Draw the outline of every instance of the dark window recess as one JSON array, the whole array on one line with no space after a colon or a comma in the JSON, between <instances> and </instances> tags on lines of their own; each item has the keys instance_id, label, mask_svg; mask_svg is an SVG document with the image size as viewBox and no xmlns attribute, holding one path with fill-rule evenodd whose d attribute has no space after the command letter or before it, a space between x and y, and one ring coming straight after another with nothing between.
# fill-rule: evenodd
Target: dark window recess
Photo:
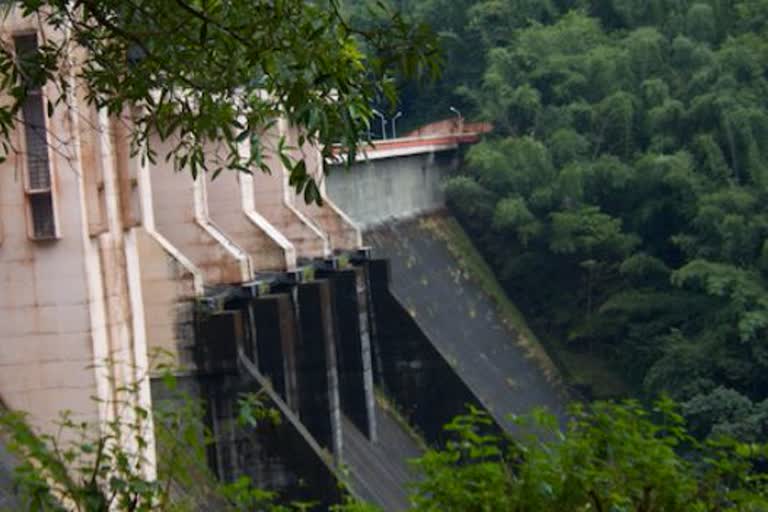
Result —
<instances>
[{"instance_id":1,"label":"dark window recess","mask_svg":"<svg viewBox=\"0 0 768 512\"><path fill-rule=\"evenodd\" d=\"M34 83L24 71L25 65L34 57L38 50L37 34L29 34L14 37L16 56L21 68L23 82L27 89L27 94L22 105L22 111L24 126L24 143L26 151L26 189L31 225L32 237L36 239L48 239L56 237L56 221L54 213L51 185L51 175L48 151L48 141L46 129L46 116L42 88Z\"/></svg>"},{"instance_id":2,"label":"dark window recess","mask_svg":"<svg viewBox=\"0 0 768 512\"><path fill-rule=\"evenodd\" d=\"M44 113L43 106L43 97L39 94L30 94L25 100L23 106L23 113L25 125L26 157L27 161L28 183L30 190L50 190L51 181Z\"/></svg>"},{"instance_id":3,"label":"dark window recess","mask_svg":"<svg viewBox=\"0 0 768 512\"><path fill-rule=\"evenodd\" d=\"M33 58L36 54L38 50L38 42L37 35L33 33L21 35L13 37L16 56L23 68L25 63Z\"/></svg>"},{"instance_id":4,"label":"dark window recess","mask_svg":"<svg viewBox=\"0 0 768 512\"><path fill-rule=\"evenodd\" d=\"M29 202L32 215L32 220L33 234L35 239L55 238L56 234L52 197L50 193L29 194Z\"/></svg>"},{"instance_id":5,"label":"dark window recess","mask_svg":"<svg viewBox=\"0 0 768 512\"><path fill-rule=\"evenodd\" d=\"M30 191L49 190L51 185L51 181L45 118L44 101L41 87L28 84L27 95L22 106L25 138L28 186ZM14 41L16 54L23 75L26 62L33 58L38 49L37 34L28 34L15 37Z\"/></svg>"}]
</instances>

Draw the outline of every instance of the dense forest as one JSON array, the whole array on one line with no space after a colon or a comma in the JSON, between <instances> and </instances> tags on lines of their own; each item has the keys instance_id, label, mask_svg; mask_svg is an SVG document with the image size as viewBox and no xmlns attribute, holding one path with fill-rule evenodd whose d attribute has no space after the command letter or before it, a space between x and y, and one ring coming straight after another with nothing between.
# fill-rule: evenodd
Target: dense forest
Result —
<instances>
[{"instance_id":1,"label":"dense forest","mask_svg":"<svg viewBox=\"0 0 768 512\"><path fill-rule=\"evenodd\" d=\"M193 135L191 147L179 143L181 167L197 158L208 139L198 132L221 133L236 155L250 134L230 101L246 82L263 113L290 111L287 120L322 127L312 142L363 139L369 104L376 94L393 99L395 79L384 73L368 85L367 70L398 62L404 76L419 76L432 64L432 38L422 22L440 31L445 73L425 88L403 80L399 103L373 106L403 113L402 129L456 114L493 123L494 131L467 152L465 165L445 183L449 206L482 251L513 300L517 303L583 399L570 405L566 424L542 409L511 418L515 433L501 433L491 414L471 407L446 425L446 443L428 447L412 462L419 475L410 487L410 512L727 512L768 512L768 214L763 206L768 193L768 0L389 0L401 13L354 0L325 19L323 2L263 3L258 10L247 1L186 3L143 2L139 16L125 16L121 2L27 2L26 9L49 11L99 58L85 67L93 91L104 93L111 112L144 97L167 129ZM156 385L165 387L148 410L137 394L146 377L116 387L93 405L111 410L93 426L71 411L62 411L55 435L38 432L24 412L8 410L0 399L0 450L12 453L14 492L29 511L190 511L195 510L295 512L320 509L319 502L282 503L283 498L241 475L232 482L218 482L206 453L227 454L216 465L252 464L253 473L270 472L284 463L271 452L275 440L293 452L296 432L308 442L313 438L289 413L290 433L257 438L280 423L287 408L270 387L229 397L246 386L226 372L226 413L186 390L212 387L213 374L194 384L171 363L153 361ZM39 69L5 62L5 85L23 81L13 98L24 100L29 85L52 79L66 47L53 38L41 50ZM379 512L343 490L354 480L341 454L313 446L337 478L343 501L330 512ZM290 183L309 201L321 199L301 160L293 164ZM175 31L145 31L147 11L166 26L183 11L191 23ZM173 90L182 78L183 91L201 93L200 111L183 109L198 96L182 93L177 112ZM367 50L378 46L377 58L366 61L350 36L368 35ZM282 95L267 96L253 77L259 67ZM271 23L279 29L266 51L252 44ZM342 417L337 398L329 398L332 427L336 437ZM377 449L408 452L384 437ZM15 121L0 114L0 136ZM133 73L119 72L125 49ZM211 73L224 54L230 70ZM136 42L145 42L147 51L131 59ZM226 450L209 450L222 436L223 427ZM82 24L79 12L94 16L95 25ZM399 416L382 394L378 405ZM301 459L311 476L318 461ZM312 354L295 352L303 368ZM269 480L295 479L290 470ZM372 455L363 452L362 462L378 464ZM337 314L322 325L333 331ZM334 363L323 363L331 382ZM331 94L315 96L320 83ZM254 439L255 451L240 451ZM408 420L389 417L389 425Z\"/></svg>"},{"instance_id":2,"label":"dense forest","mask_svg":"<svg viewBox=\"0 0 768 512\"><path fill-rule=\"evenodd\" d=\"M412 123L449 117L449 106L458 107L466 117L494 122L494 134L468 152L466 168L446 185L451 207L486 255L509 292L554 352L586 352L621 376L623 390L588 388L593 395L630 394L649 399L665 392L680 402L694 432L701 437L726 431L747 440L768 437L768 183L768 0L414 0L399 2L405 13L432 24L441 34L445 64L443 79L424 90L406 86L401 107Z\"/></svg>"}]
</instances>

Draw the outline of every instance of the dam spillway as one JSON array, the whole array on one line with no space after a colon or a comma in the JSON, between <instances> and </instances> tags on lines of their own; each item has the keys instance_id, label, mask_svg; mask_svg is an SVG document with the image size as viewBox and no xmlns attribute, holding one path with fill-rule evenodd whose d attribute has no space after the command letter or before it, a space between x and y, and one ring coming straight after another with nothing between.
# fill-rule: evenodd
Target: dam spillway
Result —
<instances>
[{"instance_id":1,"label":"dam spillway","mask_svg":"<svg viewBox=\"0 0 768 512\"><path fill-rule=\"evenodd\" d=\"M69 158L58 154L49 171L57 184L52 222L61 229L40 241L25 230L24 188L11 172L0 173L0 281L4 286L0 301L0 394L9 407L29 412L34 427L47 431L63 408L98 426L110 418L91 398L112 401L110 378L98 368L105 362L126 387L148 373L134 398L137 406L148 407L170 400L149 354L156 350L172 355L180 385L205 405L205 426L214 436L206 457L212 471L224 481L248 475L256 485L275 491L284 500L314 500L319 511L342 499L343 488L390 511L408 507L407 483L416 477L407 462L427 446L445 441L442 425L471 404L490 411L502 429L506 408L516 412L529 404L557 406L549 381L539 378L514 347L515 332L502 329L470 279L453 282L454 254L429 243L416 218L444 207L440 181L461 162L461 145L477 141L477 134L458 133L388 141L377 150L380 159L345 172L333 171L320 185L325 207L304 204L289 188L285 168L270 160L271 175L224 174L215 181L174 172L166 161L148 162L129 152L124 125L83 106L88 115L99 119L98 129L75 129L56 117L56 131L79 149ZM283 418L280 424L245 430L236 421L238 402L243 393L256 393ZM459 301L452 306L443 298L471 296L487 322L473 324ZM323 171L317 148L305 148L312 175L320 179ZM497 331L506 333L483 345L465 335L476 329L486 337ZM510 391L526 394L519 382L531 387L530 401L509 399ZM286 123L278 123L274 137L297 137ZM490 367L484 359L500 359Z\"/></svg>"}]
</instances>

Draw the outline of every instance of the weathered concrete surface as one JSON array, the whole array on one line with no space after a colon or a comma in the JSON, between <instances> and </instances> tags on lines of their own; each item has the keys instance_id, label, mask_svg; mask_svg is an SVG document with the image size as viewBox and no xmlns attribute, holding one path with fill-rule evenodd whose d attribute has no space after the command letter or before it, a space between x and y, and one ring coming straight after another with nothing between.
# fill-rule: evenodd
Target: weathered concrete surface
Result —
<instances>
[{"instance_id":1,"label":"weathered concrete surface","mask_svg":"<svg viewBox=\"0 0 768 512\"><path fill-rule=\"evenodd\" d=\"M455 150L357 162L349 171L337 165L328 176L325 181L328 194L338 206L352 218L363 229L394 219L403 218L438 209L444 206L443 180L456 167L458 160Z\"/></svg>"},{"instance_id":2,"label":"weathered concrete surface","mask_svg":"<svg viewBox=\"0 0 768 512\"><path fill-rule=\"evenodd\" d=\"M230 240L217 228L210 221L205 198L205 179L192 180L188 172L174 172L173 163L165 161L165 155L169 153L177 141L170 138L162 143L156 135L151 142L160 157L150 167L152 203L157 231L204 273L206 284L236 283L250 279L251 260L242 249Z\"/></svg>"},{"instance_id":3,"label":"weathered concrete surface","mask_svg":"<svg viewBox=\"0 0 768 512\"><path fill-rule=\"evenodd\" d=\"M392 267L392 291L409 310L417 323L438 350L449 362L467 385L501 425L511 429L513 425L505 418L508 413L528 413L533 407L544 406L562 417L566 398L556 383L550 382L537 362L529 357L526 349L516 343L517 334L507 327L499 316L495 304L461 267L446 243L432 232L418 219L383 226L366 234L365 239L374 249L375 256L390 258Z\"/></svg>"},{"instance_id":4,"label":"weathered concrete surface","mask_svg":"<svg viewBox=\"0 0 768 512\"><path fill-rule=\"evenodd\" d=\"M194 378L199 385L199 393L206 403L207 416L206 421L216 441L209 452L209 461L218 477L226 481L232 481L244 475L249 476L257 487L277 492L279 503L283 500L317 501L317 510L327 510L330 505L339 502L338 472L329 451L323 448L309 430L312 426L285 402L248 354L253 353L251 341L246 340L243 309L232 309L213 314L201 325L198 350L200 358L207 363L198 365L200 373ZM260 421L256 427L240 425L237 419L238 402L242 393L265 393L261 398L265 407L277 410L281 416L281 422ZM328 290L327 284L305 290L304 305ZM314 419L320 421L333 414L328 410L318 412ZM322 315L322 306L315 308L315 323ZM316 392L318 401L323 401L325 394ZM325 328L329 328L330 317L326 314ZM334 447L334 453L339 454L340 445ZM314 386L307 391L318 390L321 386ZM322 351L324 346L314 345Z\"/></svg>"},{"instance_id":5,"label":"weathered concrete surface","mask_svg":"<svg viewBox=\"0 0 768 512\"><path fill-rule=\"evenodd\" d=\"M409 461L420 456L422 451L415 439L403 429L391 413L377 404L376 413L379 422L378 426L379 438L378 442L370 442L345 416L342 429L344 437L343 463L350 469L350 485L357 496L366 501L377 505L387 512L394 512L408 509L409 502L407 486L418 478Z\"/></svg>"},{"instance_id":6,"label":"weathered concrete surface","mask_svg":"<svg viewBox=\"0 0 768 512\"><path fill-rule=\"evenodd\" d=\"M435 346L393 291L391 285L391 268L388 260L370 259L367 264L376 330L373 347L377 381L405 419L419 431L427 443L438 446L444 445L448 440L442 427L455 417L466 412L467 404L482 410L483 405L445 357Z\"/></svg>"},{"instance_id":7,"label":"weathered concrete surface","mask_svg":"<svg viewBox=\"0 0 768 512\"><path fill-rule=\"evenodd\" d=\"M336 358L335 343L336 336L330 283L326 280L318 280L298 285L297 302L299 310L299 327L300 333L298 350L299 370L299 411L302 422L322 446L338 455L342 452L341 421L338 370Z\"/></svg>"},{"instance_id":8,"label":"weathered concrete surface","mask_svg":"<svg viewBox=\"0 0 768 512\"><path fill-rule=\"evenodd\" d=\"M252 176L254 206L256 211L292 243L295 248L297 257L302 258L325 257L330 250L330 243L326 234L321 231L314 223L295 207L295 195L288 182L288 176L282 162L274 153L276 149L276 142L285 131L283 124L278 122L279 126L274 127L263 135L264 144L272 151L267 151L263 158L270 169L270 173L256 172Z\"/></svg>"},{"instance_id":9,"label":"weathered concrete surface","mask_svg":"<svg viewBox=\"0 0 768 512\"><path fill-rule=\"evenodd\" d=\"M34 426L51 426L61 409L71 409L79 418L92 419L99 417L97 407L89 397L98 394L95 371L86 369L96 362L96 347L107 338L108 328L106 314L98 318L94 315L95 305L104 306L103 296L93 297L93 276L101 273L98 242L87 239L88 219L82 163L95 160L94 144L84 144L82 156L79 152L79 130L72 123L66 109L58 109L46 122L47 130L56 134L61 147L49 150L50 192L53 200L58 238L35 241L31 237L26 154L24 150L26 139L23 127L15 132L21 152L12 152L0 166L0 222L3 226L0 238L0 393L9 408L27 411ZM7 41L13 33L35 31L39 23L32 18L22 18L19 12L12 9L0 24L0 32ZM54 85L49 83L42 91L55 96Z\"/></svg>"},{"instance_id":10,"label":"weathered concrete surface","mask_svg":"<svg viewBox=\"0 0 768 512\"><path fill-rule=\"evenodd\" d=\"M222 173L215 181L208 175L206 185L207 199L210 218L228 237L249 254L256 271L285 270L295 266L295 251L289 241L254 211L248 211L243 203L243 195L247 194L252 206L252 181L250 176L233 171Z\"/></svg>"},{"instance_id":11,"label":"weathered concrete surface","mask_svg":"<svg viewBox=\"0 0 768 512\"><path fill-rule=\"evenodd\" d=\"M293 190L289 191L290 197L295 207L314 223L327 236L331 250L353 250L360 247L362 240L362 235L359 227L354 224L342 207L337 207L333 198L328 196L325 182L322 158L320 150L306 142L302 147L298 143L298 129L290 128L287 133L290 143L298 149L292 151L292 158L297 161L304 160L308 174L317 181L321 195L325 204L321 207L316 204L309 204L301 197L297 197Z\"/></svg>"},{"instance_id":12,"label":"weathered concrete surface","mask_svg":"<svg viewBox=\"0 0 768 512\"><path fill-rule=\"evenodd\" d=\"M160 352L168 354L181 370L188 371L194 369L195 364L193 356L194 334L193 300L196 294L192 275L159 244L160 243L143 229L138 229L137 234L139 260L141 264L141 297L144 308L144 320L146 331L147 351L151 357ZM152 363L167 363L167 360L157 360Z\"/></svg>"},{"instance_id":13,"label":"weathered concrete surface","mask_svg":"<svg viewBox=\"0 0 768 512\"><path fill-rule=\"evenodd\" d=\"M253 174L253 185L255 210L277 229L295 246L298 257L305 258L324 257L328 251L328 242L321 231L315 226L295 208L290 203L288 193L287 177L274 158L266 158L274 169L271 174L257 172Z\"/></svg>"},{"instance_id":14,"label":"weathered concrete surface","mask_svg":"<svg viewBox=\"0 0 768 512\"><path fill-rule=\"evenodd\" d=\"M376 440L376 418L374 406L373 380L370 337L368 323L369 314L365 272L362 267L337 270L321 270L316 273L318 277L327 278L331 285L336 338L335 343L341 406L344 413L366 437Z\"/></svg>"}]
</instances>

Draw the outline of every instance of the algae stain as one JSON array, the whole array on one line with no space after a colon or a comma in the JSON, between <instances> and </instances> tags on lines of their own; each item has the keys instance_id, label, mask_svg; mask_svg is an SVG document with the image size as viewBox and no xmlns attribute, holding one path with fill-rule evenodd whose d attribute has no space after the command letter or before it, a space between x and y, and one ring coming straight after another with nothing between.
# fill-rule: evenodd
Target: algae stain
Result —
<instances>
[{"instance_id":1,"label":"algae stain","mask_svg":"<svg viewBox=\"0 0 768 512\"><path fill-rule=\"evenodd\" d=\"M527 324L522 314L507 296L490 267L479 253L472 242L457 221L452 216L439 214L422 218L419 222L419 226L444 242L449 253L456 259L463 278L469 281L474 281L492 301L502 322L512 333L518 345L526 352L528 357L535 360L547 380L558 386L563 385L560 373L553 361Z\"/></svg>"}]
</instances>

